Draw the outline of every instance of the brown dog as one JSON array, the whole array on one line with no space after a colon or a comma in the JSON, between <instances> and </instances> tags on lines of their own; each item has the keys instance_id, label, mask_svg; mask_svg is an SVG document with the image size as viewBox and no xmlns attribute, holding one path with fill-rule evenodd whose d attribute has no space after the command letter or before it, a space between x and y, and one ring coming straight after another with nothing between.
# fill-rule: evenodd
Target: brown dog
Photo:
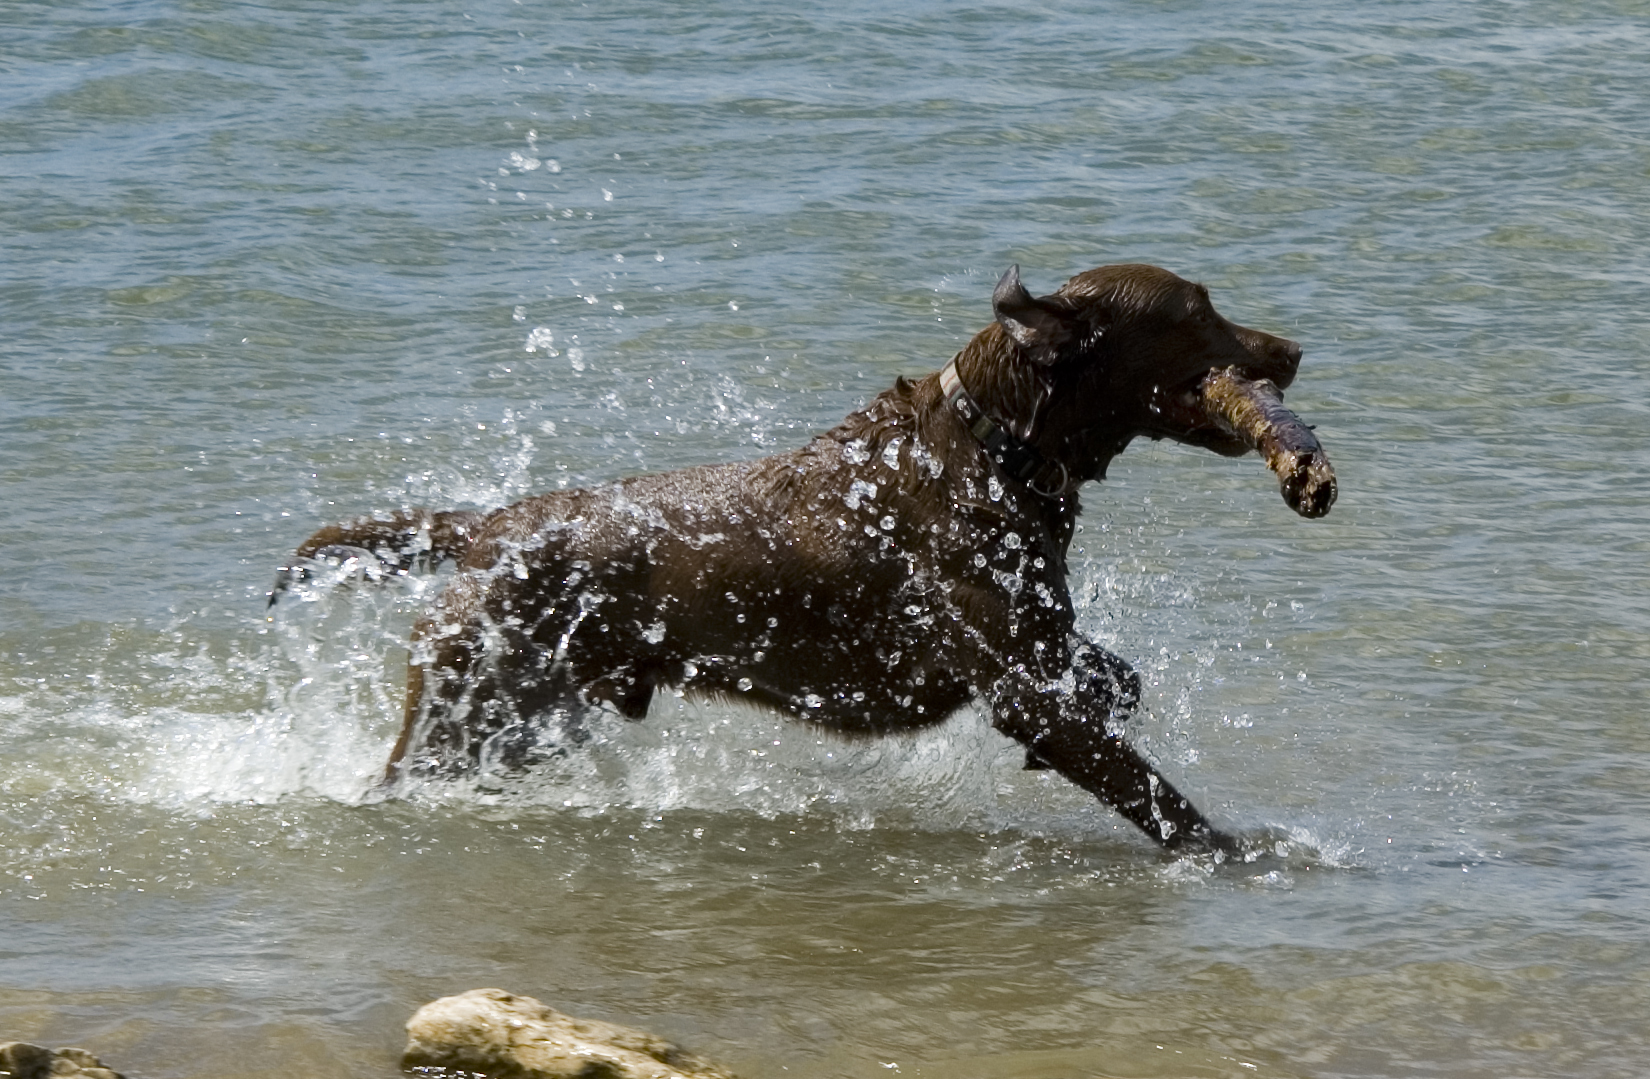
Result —
<instances>
[{"instance_id":1,"label":"brown dog","mask_svg":"<svg viewBox=\"0 0 1650 1079\"><path fill-rule=\"evenodd\" d=\"M994 319L941 372L896 385L802 448L759 460L638 476L605 485L532 497L489 513L417 511L321 529L298 549L299 558L360 558L375 574L454 557L459 571L413 634L404 727L389 761L387 780L520 763L548 716L601 705L640 720L658 687L754 702L845 734L876 734L935 725L976 699L987 705L996 728L1026 746L1028 766L1052 768L1118 810L1163 846L1237 849L1113 729L1139 699L1139 680L1128 664L1076 635L1065 560L1079 512L1076 491L1136 437L1168 438L1236 456L1253 446L1213 419L1200 391L1207 375L1289 384L1302 354L1296 343L1231 323L1215 311L1204 288L1151 265L1120 265L1085 271L1048 296L1032 298L1011 268L993 293ZM303 566L285 569L273 597Z\"/></svg>"}]
</instances>

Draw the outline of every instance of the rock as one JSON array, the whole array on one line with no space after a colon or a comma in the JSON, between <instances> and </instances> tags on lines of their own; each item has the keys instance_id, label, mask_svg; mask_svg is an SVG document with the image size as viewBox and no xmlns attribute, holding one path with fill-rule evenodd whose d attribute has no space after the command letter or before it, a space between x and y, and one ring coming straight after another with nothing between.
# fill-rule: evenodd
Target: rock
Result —
<instances>
[{"instance_id":1,"label":"rock","mask_svg":"<svg viewBox=\"0 0 1650 1079\"><path fill-rule=\"evenodd\" d=\"M121 1074L105 1067L98 1058L86 1050L77 1048L63 1048L53 1051L40 1046L22 1042L0 1042L0 1077L11 1079L72 1079L79 1076L88 1079L125 1079Z\"/></svg>"},{"instance_id":2,"label":"rock","mask_svg":"<svg viewBox=\"0 0 1650 1079\"><path fill-rule=\"evenodd\" d=\"M401 1062L404 1069L438 1068L483 1074L498 1079L735 1079L729 1072L693 1056L672 1043L642 1031L610 1023L575 1018L559 1012L530 997L516 996L497 989L478 989L425 1004L407 1023L409 1041Z\"/></svg>"}]
</instances>

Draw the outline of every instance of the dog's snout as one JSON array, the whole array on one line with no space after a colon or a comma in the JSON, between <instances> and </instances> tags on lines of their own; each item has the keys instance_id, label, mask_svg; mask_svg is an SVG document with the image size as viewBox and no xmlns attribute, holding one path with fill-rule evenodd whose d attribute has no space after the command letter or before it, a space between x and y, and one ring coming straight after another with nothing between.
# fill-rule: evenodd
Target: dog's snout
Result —
<instances>
[{"instance_id":1,"label":"dog's snout","mask_svg":"<svg viewBox=\"0 0 1650 1079\"><path fill-rule=\"evenodd\" d=\"M1251 345L1252 352L1263 360L1263 368L1270 368L1266 375L1281 386L1287 385L1296 375L1303 353L1301 345L1295 341L1258 332L1257 339Z\"/></svg>"}]
</instances>

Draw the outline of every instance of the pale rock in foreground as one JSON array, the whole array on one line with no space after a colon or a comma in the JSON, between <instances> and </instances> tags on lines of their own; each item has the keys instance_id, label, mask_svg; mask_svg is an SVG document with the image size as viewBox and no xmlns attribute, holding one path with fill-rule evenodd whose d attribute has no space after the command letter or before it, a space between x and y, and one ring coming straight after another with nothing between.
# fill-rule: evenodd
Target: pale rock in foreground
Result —
<instances>
[{"instance_id":1,"label":"pale rock in foreground","mask_svg":"<svg viewBox=\"0 0 1650 1079\"><path fill-rule=\"evenodd\" d=\"M77 1048L62 1048L55 1051L25 1042L0 1042L0 1076L12 1079L73 1079L78 1076L87 1079L125 1079L119 1073L105 1067L98 1058L86 1050Z\"/></svg>"},{"instance_id":2,"label":"pale rock in foreground","mask_svg":"<svg viewBox=\"0 0 1650 1079\"><path fill-rule=\"evenodd\" d=\"M498 989L478 989L425 1004L407 1023L409 1041L401 1062L404 1069L439 1068L481 1073L500 1079L735 1079L729 1072L692 1056L673 1043L639 1030L605 1022L578 1019L559 1012L530 997L516 996Z\"/></svg>"}]
</instances>

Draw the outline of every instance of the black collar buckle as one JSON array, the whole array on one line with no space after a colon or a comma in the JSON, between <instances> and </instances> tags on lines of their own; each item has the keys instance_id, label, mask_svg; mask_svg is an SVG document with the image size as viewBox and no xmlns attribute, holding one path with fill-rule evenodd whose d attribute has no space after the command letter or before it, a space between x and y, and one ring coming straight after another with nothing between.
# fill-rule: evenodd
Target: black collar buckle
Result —
<instances>
[{"instance_id":1,"label":"black collar buckle","mask_svg":"<svg viewBox=\"0 0 1650 1079\"><path fill-rule=\"evenodd\" d=\"M1051 499L1066 497L1075 486L1065 463L1048 459L1032 446L1020 440L990 418L962 384L956 369L956 356L940 371L940 383L947 405L957 413L968 430L1004 472L1040 497Z\"/></svg>"}]
</instances>

